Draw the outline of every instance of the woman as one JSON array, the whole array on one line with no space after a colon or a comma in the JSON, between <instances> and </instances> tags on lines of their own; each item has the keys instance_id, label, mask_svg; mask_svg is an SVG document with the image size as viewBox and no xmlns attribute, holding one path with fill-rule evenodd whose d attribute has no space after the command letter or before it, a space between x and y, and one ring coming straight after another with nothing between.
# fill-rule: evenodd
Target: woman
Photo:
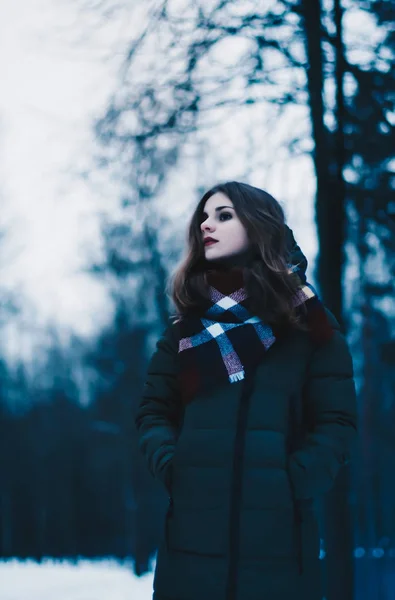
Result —
<instances>
[{"instance_id":1,"label":"woman","mask_svg":"<svg viewBox=\"0 0 395 600\"><path fill-rule=\"evenodd\" d=\"M232 182L213 188L202 197L190 222L188 254L173 278L172 294L178 317L164 333L151 360L136 420L141 448L153 475L164 483L170 496L162 545L158 552L154 583L154 600L321 600L320 590L313 584L319 571L319 534L312 501L329 490L340 467L348 461L356 430L356 404L352 363L348 348L334 317L326 310L305 278L307 262L284 221L284 213L276 200L264 191L242 183Z\"/></svg>"}]
</instances>

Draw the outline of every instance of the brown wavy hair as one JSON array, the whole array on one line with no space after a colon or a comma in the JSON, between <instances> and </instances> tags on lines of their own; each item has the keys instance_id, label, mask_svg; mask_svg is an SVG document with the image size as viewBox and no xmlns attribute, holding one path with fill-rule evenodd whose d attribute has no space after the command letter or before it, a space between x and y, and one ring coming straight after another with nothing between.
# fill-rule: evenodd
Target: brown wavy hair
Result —
<instances>
[{"instance_id":1,"label":"brown wavy hair","mask_svg":"<svg viewBox=\"0 0 395 600\"><path fill-rule=\"evenodd\" d=\"M300 282L296 276L289 273L288 264L291 258L292 246L296 244L291 231L286 224L283 210L279 203L267 192L247 184L233 181L217 185L205 193L199 202L190 221L187 237L187 253L170 278L167 290L175 305L177 313L172 317L179 318L199 310L202 299L208 299L207 273L210 269L210 262L205 258L201 225L204 219L203 214L206 201L217 192L223 192L231 201L238 217L246 229L250 244L251 260L243 267L245 285L249 298L249 307L250 311L272 326L292 325L299 329L307 329L293 305L293 298Z\"/></svg>"}]
</instances>

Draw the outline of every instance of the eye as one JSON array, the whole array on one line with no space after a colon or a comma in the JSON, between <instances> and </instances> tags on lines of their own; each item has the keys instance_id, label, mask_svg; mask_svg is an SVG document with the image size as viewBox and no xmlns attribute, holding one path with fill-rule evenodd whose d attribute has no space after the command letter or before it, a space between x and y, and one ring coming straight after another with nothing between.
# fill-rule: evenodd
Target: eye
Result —
<instances>
[{"instance_id":1,"label":"eye","mask_svg":"<svg viewBox=\"0 0 395 600\"><path fill-rule=\"evenodd\" d=\"M232 218L232 217L231 213L227 212L223 211L225 212L221 212L219 219L222 220L223 220L222 217L225 217L225 220L228 220L228 218Z\"/></svg>"}]
</instances>

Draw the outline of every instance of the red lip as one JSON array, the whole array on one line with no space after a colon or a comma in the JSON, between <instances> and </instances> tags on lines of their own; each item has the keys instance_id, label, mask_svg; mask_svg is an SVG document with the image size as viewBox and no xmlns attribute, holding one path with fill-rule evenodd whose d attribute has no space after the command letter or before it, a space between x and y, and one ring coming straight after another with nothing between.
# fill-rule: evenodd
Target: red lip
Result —
<instances>
[{"instance_id":1,"label":"red lip","mask_svg":"<svg viewBox=\"0 0 395 600\"><path fill-rule=\"evenodd\" d=\"M204 245L207 246L205 245L210 245L217 242L218 240L213 239L215 238L208 237L204 239Z\"/></svg>"}]
</instances>

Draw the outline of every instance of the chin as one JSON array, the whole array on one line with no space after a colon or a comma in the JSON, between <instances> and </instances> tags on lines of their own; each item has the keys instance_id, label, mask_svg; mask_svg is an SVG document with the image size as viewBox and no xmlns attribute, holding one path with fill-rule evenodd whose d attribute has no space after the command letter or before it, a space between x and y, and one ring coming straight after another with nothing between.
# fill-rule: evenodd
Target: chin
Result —
<instances>
[{"instance_id":1,"label":"chin","mask_svg":"<svg viewBox=\"0 0 395 600\"><path fill-rule=\"evenodd\" d=\"M209 249L205 249L205 258L208 260L214 260L222 258L224 256L220 253L216 252L211 252Z\"/></svg>"}]
</instances>

